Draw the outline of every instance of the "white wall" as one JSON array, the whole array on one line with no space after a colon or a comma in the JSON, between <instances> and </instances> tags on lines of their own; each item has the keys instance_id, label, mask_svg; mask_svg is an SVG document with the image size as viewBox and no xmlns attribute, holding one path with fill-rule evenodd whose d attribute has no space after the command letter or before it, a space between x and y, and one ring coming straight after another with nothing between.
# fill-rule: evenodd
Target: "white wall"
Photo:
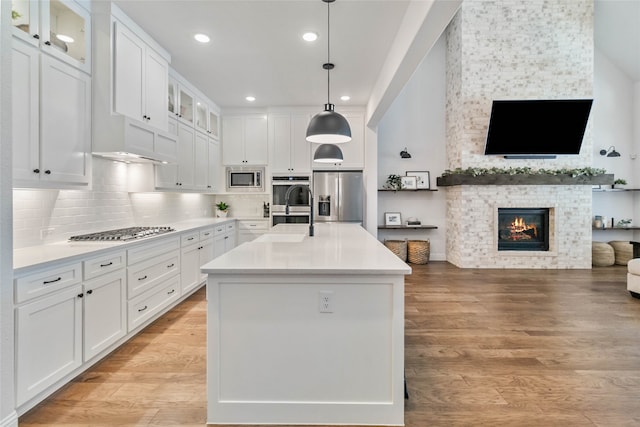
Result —
<instances>
[{"instance_id":1,"label":"white wall","mask_svg":"<svg viewBox=\"0 0 640 427\"><path fill-rule=\"evenodd\" d=\"M593 166L605 169L616 177L626 179L629 188L638 188L640 184L640 159L632 157L640 155L640 145L637 125L640 108L640 93L636 89L640 83L634 83L632 79L615 65L604 53L596 49L594 64L594 104L592 113L593 129ZM628 192L623 193L615 192L600 193L593 192L593 215L607 216L609 225L612 217L616 223L619 219L633 219L636 226L640 224L640 194ZM640 237L640 233L625 231L593 231L593 241L627 240ZM622 156L611 158L598 154L601 149L606 149L613 145Z\"/></svg>"},{"instance_id":2,"label":"white wall","mask_svg":"<svg viewBox=\"0 0 640 427\"><path fill-rule=\"evenodd\" d=\"M405 175L406 171L429 171L431 188L436 188L436 177L442 174L446 166L445 106L446 102L445 62L446 48L444 36L441 36L380 122L378 128L378 188L382 187L389 174ZM437 225L438 229L429 231L393 231L379 230L378 236L380 240L389 239L429 239L431 243L431 260L445 260L446 212L445 191L441 189L437 192L397 193L381 191L378 195L378 224L384 224L384 212L401 212L403 221L410 217L416 217L423 224ZM405 147L413 157L409 159L402 159L399 154Z\"/></svg>"},{"instance_id":3,"label":"white wall","mask_svg":"<svg viewBox=\"0 0 640 427\"><path fill-rule=\"evenodd\" d=\"M18 426L17 417L14 408L14 339L12 270L13 266L12 247L12 207L11 190L12 182L11 125L11 29L10 21L11 2L1 0L0 5L0 426L5 427Z\"/></svg>"}]
</instances>

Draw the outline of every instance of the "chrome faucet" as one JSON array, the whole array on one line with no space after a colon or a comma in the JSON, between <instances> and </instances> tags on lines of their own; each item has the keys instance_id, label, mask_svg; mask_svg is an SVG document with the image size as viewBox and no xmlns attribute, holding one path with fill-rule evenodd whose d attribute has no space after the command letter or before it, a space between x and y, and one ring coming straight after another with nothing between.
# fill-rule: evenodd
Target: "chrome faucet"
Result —
<instances>
[{"instance_id":1,"label":"chrome faucet","mask_svg":"<svg viewBox=\"0 0 640 427\"><path fill-rule=\"evenodd\" d=\"M313 208L314 204L313 194L311 190L308 185L295 184L295 185L290 186L285 194L285 204L286 202L285 213L288 215L290 211L289 206L289 200L290 194L294 188L299 187L307 190L310 196L310 209L309 232L309 236L312 237L314 236L314 221L313 223L314 212Z\"/></svg>"}]
</instances>

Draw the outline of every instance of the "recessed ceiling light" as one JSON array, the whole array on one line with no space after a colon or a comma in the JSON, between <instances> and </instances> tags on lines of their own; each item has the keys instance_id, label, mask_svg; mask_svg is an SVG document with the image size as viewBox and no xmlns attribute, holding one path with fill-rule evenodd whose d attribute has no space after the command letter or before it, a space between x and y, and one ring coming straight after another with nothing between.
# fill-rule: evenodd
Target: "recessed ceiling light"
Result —
<instances>
[{"instance_id":1,"label":"recessed ceiling light","mask_svg":"<svg viewBox=\"0 0 640 427\"><path fill-rule=\"evenodd\" d=\"M247 96L245 99L249 102L253 102L257 99L253 96Z\"/></svg>"},{"instance_id":2,"label":"recessed ceiling light","mask_svg":"<svg viewBox=\"0 0 640 427\"><path fill-rule=\"evenodd\" d=\"M314 32L307 32L303 34L302 38L306 41L311 42L317 40L318 36L318 34Z\"/></svg>"},{"instance_id":3,"label":"recessed ceiling light","mask_svg":"<svg viewBox=\"0 0 640 427\"><path fill-rule=\"evenodd\" d=\"M210 42L210 37L205 34L199 33L194 35L194 39L199 42L202 43L206 43Z\"/></svg>"},{"instance_id":4,"label":"recessed ceiling light","mask_svg":"<svg viewBox=\"0 0 640 427\"><path fill-rule=\"evenodd\" d=\"M350 96L346 95L344 95L339 98L343 101L349 101L351 99Z\"/></svg>"},{"instance_id":5,"label":"recessed ceiling light","mask_svg":"<svg viewBox=\"0 0 640 427\"><path fill-rule=\"evenodd\" d=\"M59 40L66 43L73 43L74 41L75 40L71 37L63 34L57 34L56 37Z\"/></svg>"}]
</instances>

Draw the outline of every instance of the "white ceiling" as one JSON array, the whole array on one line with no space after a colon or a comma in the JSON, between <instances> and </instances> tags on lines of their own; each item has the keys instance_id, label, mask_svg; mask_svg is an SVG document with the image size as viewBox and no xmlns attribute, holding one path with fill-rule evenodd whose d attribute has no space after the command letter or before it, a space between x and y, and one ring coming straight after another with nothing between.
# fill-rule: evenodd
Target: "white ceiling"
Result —
<instances>
[{"instance_id":1,"label":"white ceiling","mask_svg":"<svg viewBox=\"0 0 640 427\"><path fill-rule=\"evenodd\" d=\"M223 108L281 106L322 106L327 100L327 73L321 68L327 57L327 4L319 0L115 0L116 4L173 55L171 66ZM339 107L346 105L366 105L409 4L410 0L338 0L331 4L331 61L337 65L331 73L331 101ZM595 44L635 81L640 81L640 0L595 0ZM198 32L208 33L212 40L207 46L195 42L192 35ZM305 42L300 38L304 31L316 31L320 37L314 44ZM258 99L252 104L244 100L248 94ZM347 93L352 99L345 103L338 98Z\"/></svg>"}]
</instances>

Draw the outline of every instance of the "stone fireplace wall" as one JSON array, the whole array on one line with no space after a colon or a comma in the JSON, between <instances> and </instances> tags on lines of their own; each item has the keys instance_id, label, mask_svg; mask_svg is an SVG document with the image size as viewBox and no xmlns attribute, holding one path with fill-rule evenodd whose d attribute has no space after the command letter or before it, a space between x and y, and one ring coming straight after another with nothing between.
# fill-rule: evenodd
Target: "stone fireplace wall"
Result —
<instances>
[{"instance_id":1,"label":"stone fireplace wall","mask_svg":"<svg viewBox=\"0 0 640 427\"><path fill-rule=\"evenodd\" d=\"M548 99L593 98L593 0L465 0L447 30L447 160L449 169L474 167L491 168L527 167L551 169L588 167L592 162L592 137L589 123L579 156L560 156L556 159L528 159L508 160L498 156L484 156L484 147L492 100L497 99ZM447 260L460 267L479 268L591 268L591 186L532 186L493 186L461 185L447 188ZM554 231L550 252L516 256L496 251L493 220L498 207L550 207L554 213L550 226ZM472 234L465 232L479 224L481 229Z\"/></svg>"}]
</instances>

